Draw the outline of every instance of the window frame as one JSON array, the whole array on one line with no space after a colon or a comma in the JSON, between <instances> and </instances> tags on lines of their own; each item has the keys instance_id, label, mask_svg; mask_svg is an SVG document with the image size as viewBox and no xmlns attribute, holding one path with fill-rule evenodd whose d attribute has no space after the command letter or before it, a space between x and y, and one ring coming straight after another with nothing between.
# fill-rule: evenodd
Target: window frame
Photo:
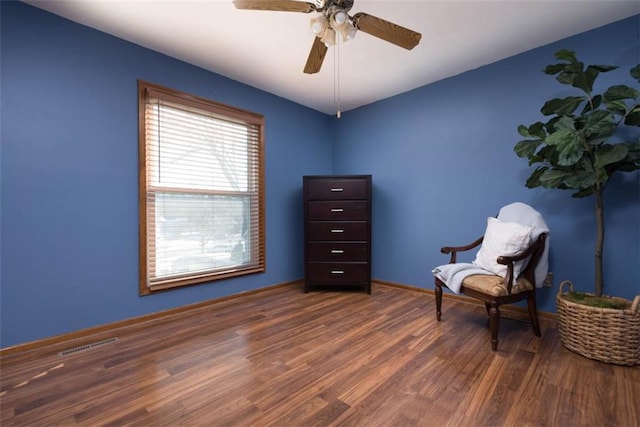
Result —
<instances>
[{"instance_id":1,"label":"window frame","mask_svg":"<svg viewBox=\"0 0 640 427\"><path fill-rule=\"evenodd\" d=\"M264 272L266 268L265 223L264 137L264 116L259 114L227 105L142 80L138 80L138 93L139 187L139 293L142 296L157 292L191 285L207 283L228 278ZM226 268L177 276L151 283L147 258L149 247L148 234L155 229L155 223L148 224L149 211L154 209L153 204L149 204L147 195L149 190L147 173L149 168L147 161L146 108L147 98L153 98L181 105L186 108L199 110L216 115L223 119L258 127L257 166L258 218L257 259L255 264L247 266L233 266Z\"/></svg>"}]
</instances>

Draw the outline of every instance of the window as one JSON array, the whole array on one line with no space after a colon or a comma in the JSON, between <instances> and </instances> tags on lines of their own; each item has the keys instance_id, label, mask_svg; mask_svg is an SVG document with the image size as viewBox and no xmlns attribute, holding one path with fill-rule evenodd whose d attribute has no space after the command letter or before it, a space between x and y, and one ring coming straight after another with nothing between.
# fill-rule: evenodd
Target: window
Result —
<instances>
[{"instance_id":1,"label":"window","mask_svg":"<svg viewBox=\"0 0 640 427\"><path fill-rule=\"evenodd\" d=\"M264 231L263 116L224 105L139 80L139 159L140 255L140 294L145 295L154 291L265 271Z\"/></svg>"}]
</instances>

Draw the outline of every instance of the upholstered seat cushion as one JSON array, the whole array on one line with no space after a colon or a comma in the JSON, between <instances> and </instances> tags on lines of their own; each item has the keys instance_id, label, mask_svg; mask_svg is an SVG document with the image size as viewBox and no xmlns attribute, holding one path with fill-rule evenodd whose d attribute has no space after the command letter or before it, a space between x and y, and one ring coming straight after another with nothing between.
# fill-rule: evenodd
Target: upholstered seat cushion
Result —
<instances>
[{"instance_id":1,"label":"upholstered seat cushion","mask_svg":"<svg viewBox=\"0 0 640 427\"><path fill-rule=\"evenodd\" d=\"M503 296L508 295L508 291L504 284L504 278L496 275L470 275L463 280L462 285L464 288L471 289L493 296ZM514 294L533 289L532 285L528 280L521 276L512 287L512 294Z\"/></svg>"}]
</instances>

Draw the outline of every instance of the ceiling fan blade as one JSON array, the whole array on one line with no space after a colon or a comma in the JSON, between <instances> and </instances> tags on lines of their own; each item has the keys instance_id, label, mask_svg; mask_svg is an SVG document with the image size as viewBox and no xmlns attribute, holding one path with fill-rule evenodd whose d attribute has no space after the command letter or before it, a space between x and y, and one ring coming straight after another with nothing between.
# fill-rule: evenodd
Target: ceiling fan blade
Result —
<instances>
[{"instance_id":1,"label":"ceiling fan blade","mask_svg":"<svg viewBox=\"0 0 640 427\"><path fill-rule=\"evenodd\" d=\"M285 11L309 13L316 10L315 5L311 3L289 0L233 0L233 3L237 9L259 10L278 11Z\"/></svg>"},{"instance_id":2,"label":"ceiling fan blade","mask_svg":"<svg viewBox=\"0 0 640 427\"><path fill-rule=\"evenodd\" d=\"M322 64L328 48L321 40L319 37L315 37L312 47L310 52L304 69L304 73L309 74L313 74L319 72L321 68Z\"/></svg>"},{"instance_id":3,"label":"ceiling fan blade","mask_svg":"<svg viewBox=\"0 0 640 427\"><path fill-rule=\"evenodd\" d=\"M410 50L417 46L421 38L421 34L388 21L363 13L356 13L352 19L354 25L357 29L377 37L406 49Z\"/></svg>"}]
</instances>

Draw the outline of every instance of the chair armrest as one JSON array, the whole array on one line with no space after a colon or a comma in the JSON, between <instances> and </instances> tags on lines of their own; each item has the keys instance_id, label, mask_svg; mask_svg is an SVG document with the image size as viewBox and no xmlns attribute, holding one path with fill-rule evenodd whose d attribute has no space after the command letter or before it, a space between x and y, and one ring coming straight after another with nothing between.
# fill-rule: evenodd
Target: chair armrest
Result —
<instances>
[{"instance_id":1,"label":"chair armrest","mask_svg":"<svg viewBox=\"0 0 640 427\"><path fill-rule=\"evenodd\" d=\"M504 279L504 284L507 289L510 295L514 277L514 263L533 255L537 251L539 251L536 259L532 260L537 263L545 243L546 238L546 234L544 233L539 236L539 238L524 251L518 254L511 256L502 255L497 258L497 262L503 265L507 265L507 273ZM534 287L535 283L533 283Z\"/></svg>"},{"instance_id":2,"label":"chair armrest","mask_svg":"<svg viewBox=\"0 0 640 427\"><path fill-rule=\"evenodd\" d=\"M510 256L505 255L497 257L497 262L503 265L507 265L510 263L519 261L526 258L532 254L539 246L543 244L545 238L541 236L537 241L532 244L524 251L518 254Z\"/></svg>"},{"instance_id":3,"label":"chair armrest","mask_svg":"<svg viewBox=\"0 0 640 427\"><path fill-rule=\"evenodd\" d=\"M451 254L450 261L449 263L456 263L457 253L469 250L474 248L478 246L482 243L484 236L481 237L469 244L462 246L445 246L440 249L441 253L446 254Z\"/></svg>"}]
</instances>

